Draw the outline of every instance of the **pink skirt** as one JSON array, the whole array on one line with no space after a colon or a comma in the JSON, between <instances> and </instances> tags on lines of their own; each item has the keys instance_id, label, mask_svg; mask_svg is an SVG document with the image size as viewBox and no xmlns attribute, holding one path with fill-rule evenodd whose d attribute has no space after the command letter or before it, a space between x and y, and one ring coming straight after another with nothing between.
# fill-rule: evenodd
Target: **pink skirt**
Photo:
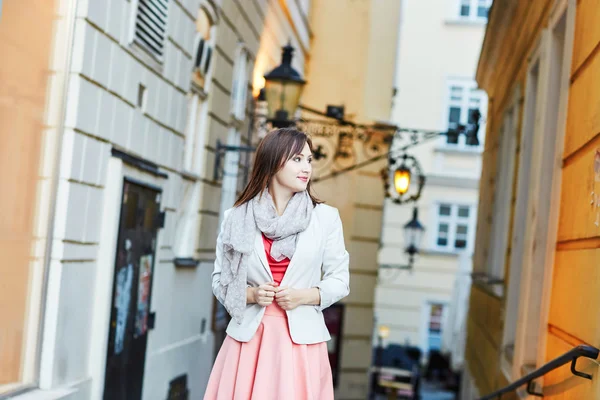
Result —
<instances>
[{"instance_id":1,"label":"pink skirt","mask_svg":"<svg viewBox=\"0 0 600 400\"><path fill-rule=\"evenodd\" d=\"M332 374L325 342L311 345L301 345L293 343L290 337L286 312L274 303L265 309L265 314L253 338L247 343L238 342L230 337L226 337L215 361L204 397L205 400L277 400L281 399L292 400L334 400Z\"/></svg>"}]
</instances>

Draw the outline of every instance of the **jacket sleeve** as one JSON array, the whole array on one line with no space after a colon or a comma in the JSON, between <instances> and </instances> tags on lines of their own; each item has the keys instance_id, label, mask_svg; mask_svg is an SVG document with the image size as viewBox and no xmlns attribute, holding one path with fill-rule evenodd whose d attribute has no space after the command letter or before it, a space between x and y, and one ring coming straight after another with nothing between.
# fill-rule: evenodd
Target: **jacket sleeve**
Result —
<instances>
[{"instance_id":1,"label":"jacket sleeve","mask_svg":"<svg viewBox=\"0 0 600 400\"><path fill-rule=\"evenodd\" d=\"M349 294L349 253L346 251L341 220L338 209L335 209L335 215L331 222L328 223L330 227L326 240L322 267L323 275L322 279L317 286L319 288L321 303L315 307L319 312L345 297Z\"/></svg>"},{"instance_id":2,"label":"jacket sleeve","mask_svg":"<svg viewBox=\"0 0 600 400\"><path fill-rule=\"evenodd\" d=\"M221 295L220 282L221 269L223 256L222 234L225 222L231 210L226 210L224 214L223 220L218 234L216 246L216 258L214 263L214 267L212 275L212 287L213 293L219 302L222 304L224 303L224 299Z\"/></svg>"}]
</instances>

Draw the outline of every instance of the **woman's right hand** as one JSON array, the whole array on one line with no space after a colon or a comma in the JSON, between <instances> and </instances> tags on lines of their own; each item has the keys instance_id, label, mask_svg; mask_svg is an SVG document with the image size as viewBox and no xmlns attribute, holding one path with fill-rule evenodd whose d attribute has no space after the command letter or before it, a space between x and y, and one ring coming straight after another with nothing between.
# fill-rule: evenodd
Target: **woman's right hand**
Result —
<instances>
[{"instance_id":1,"label":"woman's right hand","mask_svg":"<svg viewBox=\"0 0 600 400\"><path fill-rule=\"evenodd\" d=\"M268 282L257 287L247 288L252 291L252 296L253 302L263 307L266 307L273 303L277 289L277 284L274 282Z\"/></svg>"}]
</instances>

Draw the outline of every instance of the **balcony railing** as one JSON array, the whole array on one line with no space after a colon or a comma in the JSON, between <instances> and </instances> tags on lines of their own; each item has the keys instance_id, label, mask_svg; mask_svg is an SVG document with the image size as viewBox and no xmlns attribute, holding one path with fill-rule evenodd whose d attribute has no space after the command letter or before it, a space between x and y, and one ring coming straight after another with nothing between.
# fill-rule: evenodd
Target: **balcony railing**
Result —
<instances>
[{"instance_id":1,"label":"balcony railing","mask_svg":"<svg viewBox=\"0 0 600 400\"><path fill-rule=\"evenodd\" d=\"M543 397L543 393L539 392L535 392L533 386L534 380L570 362L571 364L571 372L576 376L591 380L593 376L576 370L576 363L578 358L583 357L596 360L599 354L599 349L586 345L581 345L572 349L568 352L547 363L541 367L505 387L498 390L479 399L480 400L493 400L500 399L503 394L513 392L523 385L527 385L527 393L532 396Z\"/></svg>"}]
</instances>

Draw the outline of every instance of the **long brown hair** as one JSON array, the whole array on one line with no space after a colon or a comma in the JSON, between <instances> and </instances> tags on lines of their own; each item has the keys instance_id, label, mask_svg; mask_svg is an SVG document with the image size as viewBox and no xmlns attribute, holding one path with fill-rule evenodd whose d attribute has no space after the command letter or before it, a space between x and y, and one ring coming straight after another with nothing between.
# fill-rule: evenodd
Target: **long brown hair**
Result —
<instances>
[{"instance_id":1,"label":"long brown hair","mask_svg":"<svg viewBox=\"0 0 600 400\"><path fill-rule=\"evenodd\" d=\"M289 160L296 155L301 153L303 148L307 143L312 153L313 147L311 139L303 132L293 128L281 128L272 131L266 135L258 145L250 179L246 187L234 205L234 207L242 205L263 192L270 182L273 177L285 164ZM312 194L311 182L309 182L306 189L314 205L324 203Z\"/></svg>"}]
</instances>

